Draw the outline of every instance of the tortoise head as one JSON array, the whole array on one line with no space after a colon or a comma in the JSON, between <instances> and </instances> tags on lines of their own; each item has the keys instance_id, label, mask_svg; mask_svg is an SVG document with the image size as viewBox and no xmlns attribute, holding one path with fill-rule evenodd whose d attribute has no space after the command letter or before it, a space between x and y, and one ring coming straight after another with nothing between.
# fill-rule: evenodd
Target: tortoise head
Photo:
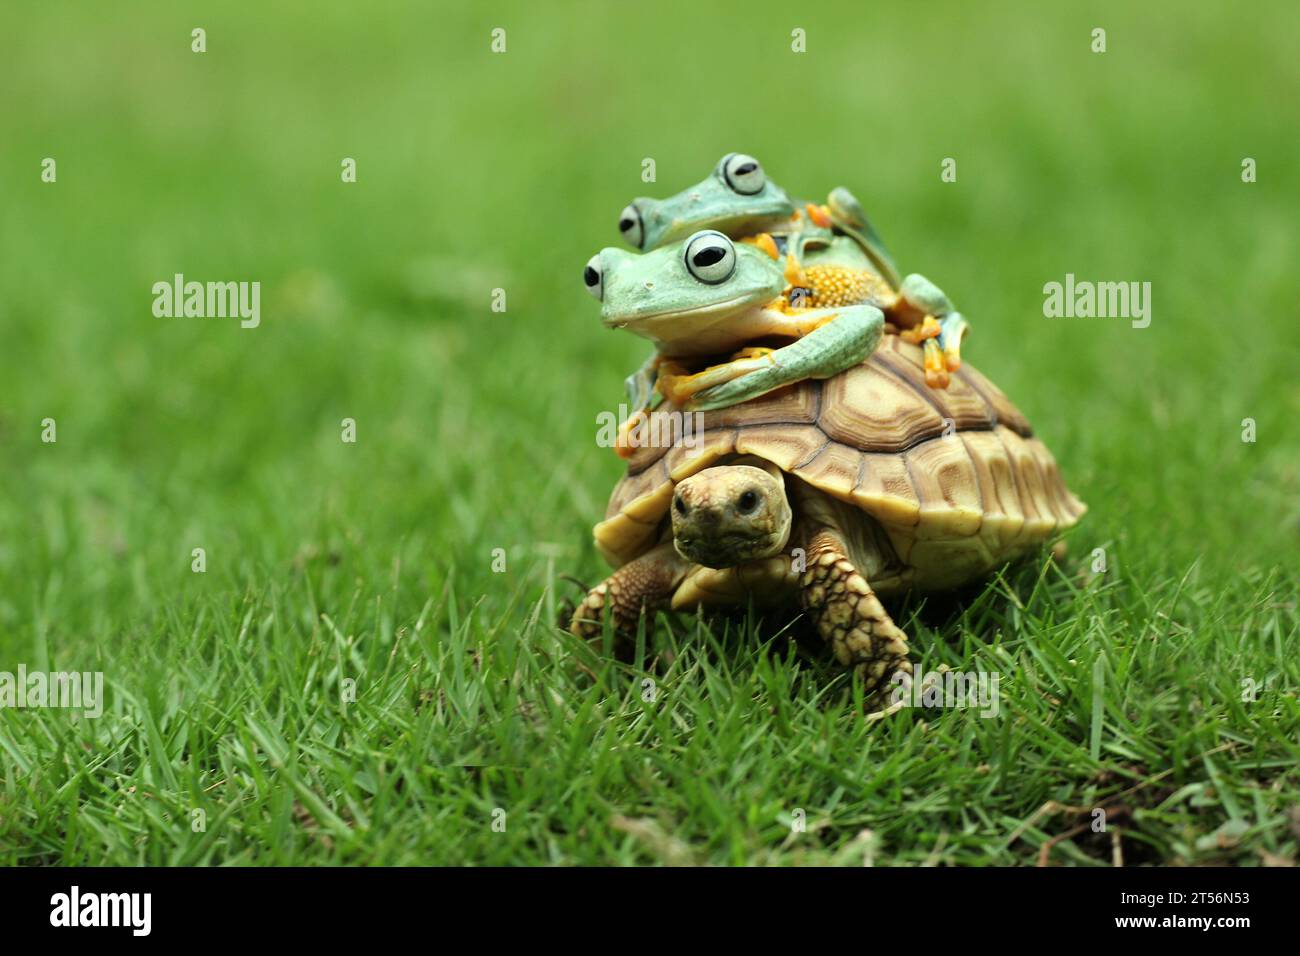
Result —
<instances>
[{"instance_id":1,"label":"tortoise head","mask_svg":"<svg viewBox=\"0 0 1300 956\"><path fill-rule=\"evenodd\" d=\"M771 472L749 465L721 465L706 469L679 483L674 490L671 512L675 549L687 560L715 569L732 567L748 561L775 556L784 549L789 538L792 515L780 471Z\"/></svg>"}]
</instances>

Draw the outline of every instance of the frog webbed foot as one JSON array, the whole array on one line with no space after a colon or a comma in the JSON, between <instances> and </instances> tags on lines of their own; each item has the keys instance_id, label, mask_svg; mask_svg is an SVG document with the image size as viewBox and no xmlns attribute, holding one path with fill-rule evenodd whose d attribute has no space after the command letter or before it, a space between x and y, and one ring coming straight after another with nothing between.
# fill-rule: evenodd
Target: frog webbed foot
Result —
<instances>
[{"instance_id":1,"label":"frog webbed foot","mask_svg":"<svg viewBox=\"0 0 1300 956\"><path fill-rule=\"evenodd\" d=\"M941 330L937 341L944 354L946 367L949 372L955 372L961 365L960 347L965 336L969 330L969 325L960 313L952 312L941 320L940 324Z\"/></svg>"},{"instance_id":2,"label":"frog webbed foot","mask_svg":"<svg viewBox=\"0 0 1300 956\"><path fill-rule=\"evenodd\" d=\"M900 287L898 299L891 308L890 317L901 330L901 335L906 341L922 345L927 384L936 388L946 388L949 382L949 374L961 366L960 346L969 327L963 316L957 312L945 293L929 280L918 274L911 274L904 279Z\"/></svg>"}]
</instances>

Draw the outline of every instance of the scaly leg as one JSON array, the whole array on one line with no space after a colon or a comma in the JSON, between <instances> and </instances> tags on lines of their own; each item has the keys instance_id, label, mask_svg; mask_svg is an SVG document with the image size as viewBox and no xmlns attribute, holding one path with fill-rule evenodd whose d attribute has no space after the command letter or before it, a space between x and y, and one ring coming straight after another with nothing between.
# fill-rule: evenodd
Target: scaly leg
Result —
<instances>
[{"instance_id":1,"label":"scaly leg","mask_svg":"<svg viewBox=\"0 0 1300 956\"><path fill-rule=\"evenodd\" d=\"M620 568L590 591L575 611L569 627L571 633L590 640L602 636L604 619L609 616L616 636L623 638L634 637L641 613L653 615L655 611L668 608L674 591L684 578L691 565L677 553L671 541L667 541Z\"/></svg>"},{"instance_id":2,"label":"scaly leg","mask_svg":"<svg viewBox=\"0 0 1300 956\"><path fill-rule=\"evenodd\" d=\"M806 569L801 580L800 601L812 618L821 637L828 642L839 663L852 667L863 680L869 695L879 691L899 672L910 675L913 667L907 657L907 635L894 624L865 579L850 559L842 535L831 527L820 527L809 536L806 548Z\"/></svg>"}]
</instances>

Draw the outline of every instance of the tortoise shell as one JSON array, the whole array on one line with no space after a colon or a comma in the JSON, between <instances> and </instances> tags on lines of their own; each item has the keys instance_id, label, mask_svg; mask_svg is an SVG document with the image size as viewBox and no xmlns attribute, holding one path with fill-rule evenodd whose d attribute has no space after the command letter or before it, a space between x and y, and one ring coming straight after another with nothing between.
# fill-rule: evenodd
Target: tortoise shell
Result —
<instances>
[{"instance_id":1,"label":"tortoise shell","mask_svg":"<svg viewBox=\"0 0 1300 956\"><path fill-rule=\"evenodd\" d=\"M613 490L604 520L593 528L596 546L615 568L637 557L659 542L675 484L710 466L741 456L757 456L832 496L860 508L883 526L912 586L949 587L1005 562L1077 522L1087 508L1067 489L1053 456L1034 435L1026 418L994 384L965 362L942 391L926 386L921 349L889 333L867 362L825 381L808 380L733 407L703 413L703 431L675 444L638 448L629 461L628 473Z\"/></svg>"}]
</instances>

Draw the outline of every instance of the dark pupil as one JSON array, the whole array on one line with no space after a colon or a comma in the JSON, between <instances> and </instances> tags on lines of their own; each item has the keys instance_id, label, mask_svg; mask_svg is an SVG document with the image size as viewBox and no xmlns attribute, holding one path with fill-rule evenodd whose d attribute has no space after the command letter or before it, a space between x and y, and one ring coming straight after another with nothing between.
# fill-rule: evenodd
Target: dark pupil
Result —
<instances>
[{"instance_id":1,"label":"dark pupil","mask_svg":"<svg viewBox=\"0 0 1300 956\"><path fill-rule=\"evenodd\" d=\"M757 495L752 491L746 491L741 496L739 500L739 505L742 511L750 511L757 505Z\"/></svg>"},{"instance_id":2,"label":"dark pupil","mask_svg":"<svg viewBox=\"0 0 1300 956\"><path fill-rule=\"evenodd\" d=\"M621 232L627 232L633 227L634 221L630 218L625 218L621 220L620 219L619 228Z\"/></svg>"},{"instance_id":3,"label":"dark pupil","mask_svg":"<svg viewBox=\"0 0 1300 956\"><path fill-rule=\"evenodd\" d=\"M680 514L685 515L687 510L685 504L681 498L677 498L675 502L676 509Z\"/></svg>"},{"instance_id":4,"label":"dark pupil","mask_svg":"<svg viewBox=\"0 0 1300 956\"><path fill-rule=\"evenodd\" d=\"M703 268L716 264L724 258L725 254L725 250L718 246L712 246L699 251L694 258L695 266Z\"/></svg>"},{"instance_id":5,"label":"dark pupil","mask_svg":"<svg viewBox=\"0 0 1300 956\"><path fill-rule=\"evenodd\" d=\"M586 285L590 287L596 286L599 282L599 275L594 267L588 266L584 268L584 280Z\"/></svg>"},{"instance_id":6,"label":"dark pupil","mask_svg":"<svg viewBox=\"0 0 1300 956\"><path fill-rule=\"evenodd\" d=\"M735 175L746 175L757 170L757 163L745 163L733 170Z\"/></svg>"}]
</instances>

